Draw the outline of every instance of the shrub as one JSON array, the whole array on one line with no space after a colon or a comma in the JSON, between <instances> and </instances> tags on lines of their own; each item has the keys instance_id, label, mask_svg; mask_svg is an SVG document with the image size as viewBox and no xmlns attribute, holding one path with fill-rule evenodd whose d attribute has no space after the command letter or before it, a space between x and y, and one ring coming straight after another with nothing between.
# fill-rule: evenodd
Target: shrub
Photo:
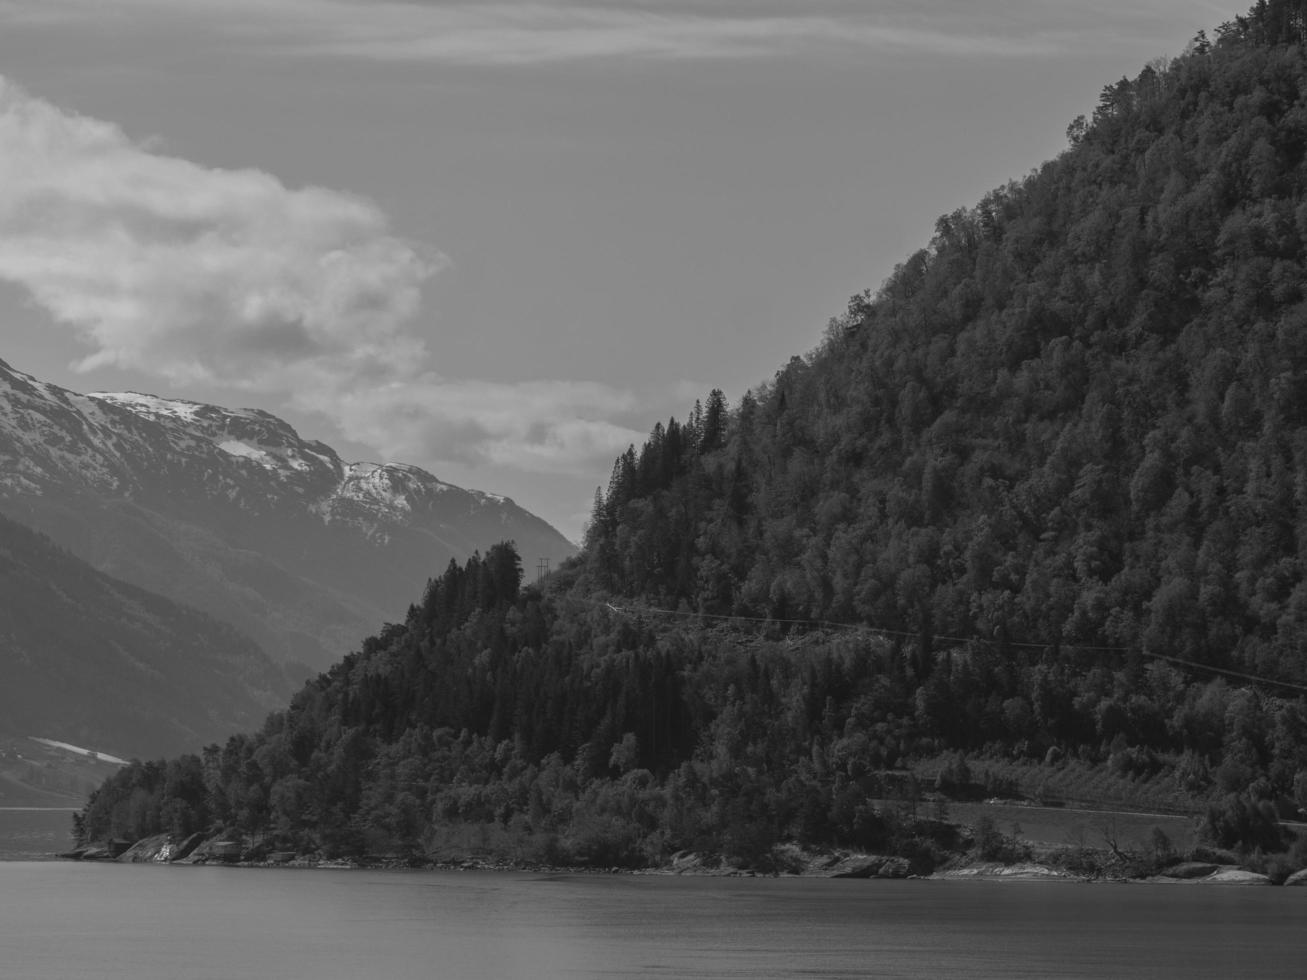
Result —
<instances>
[{"instance_id":1,"label":"shrub","mask_svg":"<svg viewBox=\"0 0 1307 980\"><path fill-rule=\"evenodd\" d=\"M1254 800L1248 793L1230 793L1220 802L1209 806L1203 820L1201 831L1204 838L1220 847L1237 848L1245 853L1257 848L1270 852L1279 852L1285 845L1285 831L1278 821L1273 804L1264 800Z\"/></svg>"}]
</instances>

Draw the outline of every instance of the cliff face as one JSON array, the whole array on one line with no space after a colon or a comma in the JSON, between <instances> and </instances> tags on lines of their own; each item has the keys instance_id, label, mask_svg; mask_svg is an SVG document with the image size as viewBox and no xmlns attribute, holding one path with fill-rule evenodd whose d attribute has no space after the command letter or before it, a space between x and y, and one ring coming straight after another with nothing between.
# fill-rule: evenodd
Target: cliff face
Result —
<instances>
[{"instance_id":1,"label":"cliff face","mask_svg":"<svg viewBox=\"0 0 1307 980\"><path fill-rule=\"evenodd\" d=\"M555 529L504 497L455 487L414 466L346 462L327 444L302 439L288 423L264 411L220 407L133 393L80 394L37 380L0 362L0 511L41 530L101 570L211 613L250 634L277 658L323 667L383 621L399 617L414 589L450 561L514 538L524 554L560 560L575 550Z\"/></svg>"}]
</instances>

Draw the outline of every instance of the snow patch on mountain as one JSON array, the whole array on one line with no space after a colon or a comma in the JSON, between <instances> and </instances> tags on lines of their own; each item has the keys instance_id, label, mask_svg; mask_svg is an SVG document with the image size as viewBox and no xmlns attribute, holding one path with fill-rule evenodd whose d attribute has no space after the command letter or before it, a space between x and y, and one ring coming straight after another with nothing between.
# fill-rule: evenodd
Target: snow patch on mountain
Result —
<instances>
[{"instance_id":1,"label":"snow patch on mountain","mask_svg":"<svg viewBox=\"0 0 1307 980\"><path fill-rule=\"evenodd\" d=\"M237 440L228 440L215 443L218 448L229 455L253 460L267 466L276 466L277 462L265 451L259 448Z\"/></svg>"},{"instance_id":2,"label":"snow patch on mountain","mask_svg":"<svg viewBox=\"0 0 1307 980\"><path fill-rule=\"evenodd\" d=\"M345 476L337 492L338 497L376 506L407 512L412 510L411 489L398 466L372 463L354 463L348 465Z\"/></svg>"},{"instance_id":3,"label":"snow patch on mountain","mask_svg":"<svg viewBox=\"0 0 1307 980\"><path fill-rule=\"evenodd\" d=\"M435 531L472 517L507 526L529 517L507 497L448 485L420 467L397 463L345 462L326 444L301 438L289 423L260 409L234 409L131 391L78 394L21 373L0 361L0 493L41 494L50 489L75 489L130 496L148 493L226 500L253 512L303 512L327 524L355 526L372 541L385 542L397 528L420 524Z\"/></svg>"},{"instance_id":4,"label":"snow patch on mountain","mask_svg":"<svg viewBox=\"0 0 1307 980\"><path fill-rule=\"evenodd\" d=\"M94 392L88 394L88 398L122 406L146 417L172 419L189 422L203 406L197 403L174 399L167 399L156 396L128 391L130 392Z\"/></svg>"}]
</instances>

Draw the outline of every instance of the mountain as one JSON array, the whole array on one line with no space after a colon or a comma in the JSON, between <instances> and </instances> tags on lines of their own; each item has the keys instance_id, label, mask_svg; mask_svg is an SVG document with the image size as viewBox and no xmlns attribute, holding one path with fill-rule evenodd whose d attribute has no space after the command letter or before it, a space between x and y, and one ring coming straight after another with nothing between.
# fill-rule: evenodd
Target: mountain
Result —
<instances>
[{"instance_id":1,"label":"mountain","mask_svg":"<svg viewBox=\"0 0 1307 980\"><path fill-rule=\"evenodd\" d=\"M714 452L702 453L670 425L618 461L592 524L593 587L714 613L866 624L903 634L924 676L955 637L985 639L1004 658L1093 647L1163 656L1307 684L1307 58L1288 4L1271 4L1223 27L1215 44L1199 37L1186 55L1105 87L1091 119L1073 122L1067 152L974 206L939 217L932 242L902 263L876 294L856 295L816 350L789 363L742 401Z\"/></svg>"},{"instance_id":2,"label":"mountain","mask_svg":"<svg viewBox=\"0 0 1307 980\"><path fill-rule=\"evenodd\" d=\"M30 377L0 362L0 511L44 533L101 570L209 613L248 634L275 658L320 668L344 653L380 622L401 616L412 588L447 565L501 540L514 539L527 555L560 561L576 550L556 530L504 497L454 487L413 466L344 462L328 445L302 439L290 425L265 411L231 409L134 393L79 394Z\"/></svg>"},{"instance_id":3,"label":"mountain","mask_svg":"<svg viewBox=\"0 0 1307 980\"><path fill-rule=\"evenodd\" d=\"M283 674L251 640L208 616L98 572L36 532L0 516L0 674L0 731L11 736L31 736L89 746L114 755L155 757L163 753L191 750L257 724L289 693Z\"/></svg>"},{"instance_id":4,"label":"mountain","mask_svg":"<svg viewBox=\"0 0 1307 980\"><path fill-rule=\"evenodd\" d=\"M583 553L539 585L521 589L518 557L505 545L432 581L408 613L303 689L257 733L231 740L221 752L222 791L195 792L194 824L303 852L403 855L426 861L469 855L601 866L659 864L686 850L769 871L792 867L792 843L901 855L924 873L965 847L987 861L1027 854L1019 828L998 833L988 810L969 830L947 821L949 801L1001 796L1199 816L1203 847L1233 848L1277 878L1307 864L1307 840L1279 822L1307 810L1307 2L1265 1L1176 57L1106 87L1091 118L1074 121L1064 153L970 208L940 217L932 242L901 264L877 292L855 296L817 347L730 407L719 392L618 459L593 515ZM148 779L130 771L103 785L83 815L88 835L158 830L114 815L121 799L142 789L166 802L168 779L199 766L182 758ZM1177 854L1160 827L1140 846L1121 844L1114 817L1104 817L1100 872L1151 874ZM1054 841L1046 859L1081 869L1087 848Z\"/></svg>"}]
</instances>

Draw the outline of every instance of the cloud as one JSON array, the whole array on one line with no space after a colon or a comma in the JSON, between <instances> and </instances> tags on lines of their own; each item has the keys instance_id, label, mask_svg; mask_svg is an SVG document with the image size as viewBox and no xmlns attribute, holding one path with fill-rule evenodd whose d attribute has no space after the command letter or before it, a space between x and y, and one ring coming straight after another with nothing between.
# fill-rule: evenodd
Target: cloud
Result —
<instances>
[{"instance_id":1,"label":"cloud","mask_svg":"<svg viewBox=\"0 0 1307 980\"><path fill-rule=\"evenodd\" d=\"M479 65L521 65L617 58L674 59L744 58L782 54L815 46L851 49L904 50L956 55L1005 55L1050 52L1048 38L1010 38L974 32L963 35L935 29L892 24L862 16L842 16L729 14L719 7L670 9L538 3L494 4L417 4L386 2L363 4L336 1L318 8L327 15L283 43L291 50L383 60Z\"/></svg>"},{"instance_id":2,"label":"cloud","mask_svg":"<svg viewBox=\"0 0 1307 980\"><path fill-rule=\"evenodd\" d=\"M110 123L66 112L0 78L0 277L18 284L57 321L73 327L94 350L78 366L83 370L110 365L143 370L178 383L217 381L259 389L275 388L286 365L319 362L358 377L394 371L423 353L420 342L405 333L404 323L418 310L421 283L442 264L437 252L388 233L386 216L362 198L319 188L289 189L271 175L255 170L221 170L152 152Z\"/></svg>"},{"instance_id":3,"label":"cloud","mask_svg":"<svg viewBox=\"0 0 1307 980\"><path fill-rule=\"evenodd\" d=\"M633 394L596 382L546 380L509 383L444 379L429 372L418 376L377 386L361 386L341 395L312 385L301 386L294 402L307 411L334 412L345 437L380 448L386 458L500 467L538 473L574 473L580 468L598 467L603 473L628 445L642 443L645 434L610 420L639 409Z\"/></svg>"},{"instance_id":4,"label":"cloud","mask_svg":"<svg viewBox=\"0 0 1307 980\"><path fill-rule=\"evenodd\" d=\"M580 465L603 464L641 435L607 419L635 408L634 396L598 383L568 381L488 382L443 379L434 370L434 356L413 329L423 283L444 261L434 250L390 234L385 215L362 198L323 188L292 189L260 170L217 170L153 152L112 124L64 111L0 78L0 278L18 284L58 323L75 330L92 350L74 367L82 371L111 367L142 371L180 386L201 382L269 395L332 420L346 437L371 445L386 457L433 465L444 461L495 465L533 472L566 472Z\"/></svg>"},{"instance_id":5,"label":"cloud","mask_svg":"<svg viewBox=\"0 0 1307 980\"><path fill-rule=\"evenodd\" d=\"M517 66L631 58L651 60L724 59L783 55L812 49L967 57L1045 57L1074 48L1097 21L1068 24L1067 18L1032 0L976 6L931 1L912 5L812 0L797 13L793 4L751 1L587 3L574 0L532 0L476 3L435 0L232 0L220 4L191 0L0 0L0 17L52 24L136 16L142 29L170 28L183 23L201 25L252 48L283 53L352 57L371 60L483 66Z\"/></svg>"}]
</instances>

